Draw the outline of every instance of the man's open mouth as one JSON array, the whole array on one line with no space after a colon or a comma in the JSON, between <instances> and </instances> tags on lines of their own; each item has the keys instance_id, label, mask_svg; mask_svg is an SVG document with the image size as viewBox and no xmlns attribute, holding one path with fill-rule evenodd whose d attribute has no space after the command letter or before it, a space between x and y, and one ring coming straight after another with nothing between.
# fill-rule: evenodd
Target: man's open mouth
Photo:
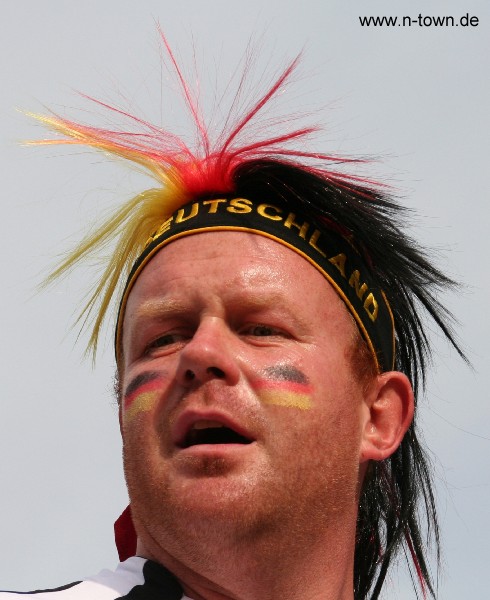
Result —
<instances>
[{"instance_id":1,"label":"man's open mouth","mask_svg":"<svg viewBox=\"0 0 490 600\"><path fill-rule=\"evenodd\" d=\"M197 445L228 444L249 444L254 441L244 436L232 429L215 421L208 421L202 420L194 423L188 431L179 445L182 448L188 448Z\"/></svg>"}]
</instances>

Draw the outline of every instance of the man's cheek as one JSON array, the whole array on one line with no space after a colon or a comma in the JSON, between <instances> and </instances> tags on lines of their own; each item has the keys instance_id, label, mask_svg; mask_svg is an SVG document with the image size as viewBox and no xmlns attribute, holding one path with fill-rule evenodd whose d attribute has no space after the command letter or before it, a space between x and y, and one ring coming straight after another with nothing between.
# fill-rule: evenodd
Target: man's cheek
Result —
<instances>
[{"instance_id":1,"label":"man's cheek","mask_svg":"<svg viewBox=\"0 0 490 600\"><path fill-rule=\"evenodd\" d=\"M156 373L145 373L136 377L128 386L122 402L122 420L124 427L128 424L138 415L152 410L162 393L164 385L163 377Z\"/></svg>"},{"instance_id":2,"label":"man's cheek","mask_svg":"<svg viewBox=\"0 0 490 600\"><path fill-rule=\"evenodd\" d=\"M265 404L294 408L301 410L309 410L312 406L313 388L305 374L293 366L287 365L276 365L265 369L261 376L252 382L252 386L261 402Z\"/></svg>"}]
</instances>

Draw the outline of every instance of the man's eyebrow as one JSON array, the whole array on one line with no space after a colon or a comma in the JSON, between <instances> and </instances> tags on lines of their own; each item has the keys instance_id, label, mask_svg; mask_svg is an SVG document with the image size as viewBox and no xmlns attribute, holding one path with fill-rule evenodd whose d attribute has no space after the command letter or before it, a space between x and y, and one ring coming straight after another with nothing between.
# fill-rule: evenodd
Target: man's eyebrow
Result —
<instances>
[{"instance_id":1,"label":"man's eyebrow","mask_svg":"<svg viewBox=\"0 0 490 600\"><path fill-rule=\"evenodd\" d=\"M187 311L188 307L181 302L171 299L151 299L145 301L135 310L134 320L160 318L175 314L180 314Z\"/></svg>"},{"instance_id":2,"label":"man's eyebrow","mask_svg":"<svg viewBox=\"0 0 490 600\"><path fill-rule=\"evenodd\" d=\"M292 320L295 325L302 328L306 327L307 324L301 316L298 311L293 309L288 303L288 298L282 294L274 291L268 292L267 291L251 296L245 296L240 299L240 307L246 311L257 311L278 310Z\"/></svg>"},{"instance_id":3,"label":"man's eyebrow","mask_svg":"<svg viewBox=\"0 0 490 600\"><path fill-rule=\"evenodd\" d=\"M294 323L298 328L305 329L307 325L298 312L288 305L288 299L284 295L273 290L265 290L251 294L240 292L235 295L234 291L228 296L228 301L239 307L240 312L259 312L271 310L278 310ZM189 313L190 308L188 304L180 300L169 298L155 298L143 301L136 309L133 318L134 321L145 320L159 320Z\"/></svg>"}]
</instances>

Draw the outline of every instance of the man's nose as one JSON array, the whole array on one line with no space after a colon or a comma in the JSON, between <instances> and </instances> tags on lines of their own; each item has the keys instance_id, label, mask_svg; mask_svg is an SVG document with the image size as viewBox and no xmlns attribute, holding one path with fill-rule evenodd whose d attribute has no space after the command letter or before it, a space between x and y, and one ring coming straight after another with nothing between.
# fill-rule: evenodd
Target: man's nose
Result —
<instances>
[{"instance_id":1,"label":"man's nose","mask_svg":"<svg viewBox=\"0 0 490 600\"><path fill-rule=\"evenodd\" d=\"M203 320L191 339L180 352L179 362L176 377L179 383L187 388L197 386L213 379L221 379L228 385L234 385L238 382L240 375L238 364L233 349L233 334L222 319L211 317Z\"/></svg>"}]
</instances>

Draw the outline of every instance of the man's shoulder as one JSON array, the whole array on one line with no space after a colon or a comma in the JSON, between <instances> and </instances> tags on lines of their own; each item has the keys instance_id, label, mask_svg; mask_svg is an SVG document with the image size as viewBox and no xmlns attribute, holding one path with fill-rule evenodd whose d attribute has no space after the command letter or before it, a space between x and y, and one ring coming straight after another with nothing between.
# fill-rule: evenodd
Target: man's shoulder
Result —
<instances>
[{"instance_id":1,"label":"man's shoulder","mask_svg":"<svg viewBox=\"0 0 490 600\"><path fill-rule=\"evenodd\" d=\"M55 588L28 592L22 592L0 591L0 600L20 600L27 597L31 597L36 600L112 600L125 598L131 600L136 593L138 598L146 598L145 587L152 585L153 573L155 568L151 562L139 557L133 557L121 563L115 570L103 570L96 576ZM157 565L157 570L161 567ZM153 597L148 594L148 598Z\"/></svg>"}]
</instances>

